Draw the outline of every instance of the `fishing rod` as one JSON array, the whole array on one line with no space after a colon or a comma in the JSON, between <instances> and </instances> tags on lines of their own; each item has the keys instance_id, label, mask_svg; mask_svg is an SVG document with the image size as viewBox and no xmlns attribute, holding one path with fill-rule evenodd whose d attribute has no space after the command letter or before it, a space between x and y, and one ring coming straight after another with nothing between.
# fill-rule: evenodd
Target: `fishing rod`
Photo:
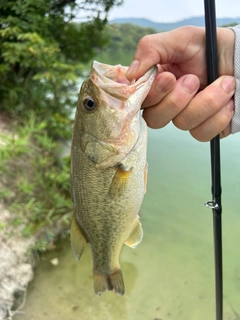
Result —
<instances>
[{"instance_id":1,"label":"fishing rod","mask_svg":"<svg viewBox=\"0 0 240 320\"><path fill-rule=\"evenodd\" d=\"M223 314L223 281L222 258L222 223L221 216L222 212L221 197L221 179L220 156L220 136L218 135L210 141L211 166L212 188L212 200L205 203L207 207L212 209L213 215L214 248L215 262L215 277L216 311L216 320L222 320ZM218 78L218 63L217 46L216 23L215 0L204 0L205 16L206 44L206 55L208 79L208 85Z\"/></svg>"}]
</instances>

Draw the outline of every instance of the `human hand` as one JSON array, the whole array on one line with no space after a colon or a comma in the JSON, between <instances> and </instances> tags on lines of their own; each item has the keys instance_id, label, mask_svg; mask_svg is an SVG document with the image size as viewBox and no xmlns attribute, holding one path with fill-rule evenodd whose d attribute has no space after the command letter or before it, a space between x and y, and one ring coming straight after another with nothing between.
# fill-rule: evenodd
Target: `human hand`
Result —
<instances>
[{"instance_id":1,"label":"human hand","mask_svg":"<svg viewBox=\"0 0 240 320\"><path fill-rule=\"evenodd\" d=\"M130 80L138 78L142 75L153 65L158 65L159 71L151 90L143 105L144 110L143 115L148 125L153 128L160 128L166 125L171 119L178 128L189 131L198 141L207 141L220 133L221 137L227 136L230 132L230 122L234 112L234 103L232 98L235 88L235 80L233 77L233 60L235 35L231 29L223 28L217 28L218 46L218 52L219 78L207 87L207 74L205 58L205 29L196 27L183 27L169 32L160 33L143 37L138 44L133 64L129 68L127 76Z\"/></svg>"}]
</instances>

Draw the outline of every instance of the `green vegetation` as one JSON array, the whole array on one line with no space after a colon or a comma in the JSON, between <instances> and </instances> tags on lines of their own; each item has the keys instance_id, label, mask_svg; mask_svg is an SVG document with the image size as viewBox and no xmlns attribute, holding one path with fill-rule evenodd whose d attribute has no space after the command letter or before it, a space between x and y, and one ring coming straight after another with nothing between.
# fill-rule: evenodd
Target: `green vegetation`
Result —
<instances>
[{"instance_id":1,"label":"green vegetation","mask_svg":"<svg viewBox=\"0 0 240 320\"><path fill-rule=\"evenodd\" d=\"M235 22L232 23L223 25L221 26L224 27L233 27L239 24Z\"/></svg>"},{"instance_id":2,"label":"green vegetation","mask_svg":"<svg viewBox=\"0 0 240 320\"><path fill-rule=\"evenodd\" d=\"M27 237L37 232L44 227L53 225L56 221L64 226L69 223L72 213L72 202L70 196L69 167L69 156L61 161L56 159L56 144L52 139L48 137L46 130L46 123L36 123L33 113L31 119L22 126L16 126L17 130L12 129L10 134L1 135L0 164L1 187L0 194L0 198L3 199L5 205L10 211L14 213L14 217L11 223L14 226L19 226L23 235Z\"/></svg>"},{"instance_id":3,"label":"green vegetation","mask_svg":"<svg viewBox=\"0 0 240 320\"><path fill-rule=\"evenodd\" d=\"M117 64L128 65L131 63L137 44L141 38L145 35L149 34L156 33L155 29L149 27L145 28L127 23L125 24L111 24L106 27L110 39L109 43L102 51L97 54L96 59L99 61L110 64Z\"/></svg>"},{"instance_id":4,"label":"green vegetation","mask_svg":"<svg viewBox=\"0 0 240 320\"><path fill-rule=\"evenodd\" d=\"M66 122L76 101L71 95L76 86L76 82L83 70L83 64L91 60L100 49L107 43L108 37L105 31L108 11L115 5L120 5L123 0L84 0L80 1L72 0L1 0L0 7L0 109L24 118L32 109L39 119L46 121L49 134L54 137L61 136L70 137L70 123ZM77 12L79 16L84 16L88 18L84 23L72 22Z\"/></svg>"}]
</instances>

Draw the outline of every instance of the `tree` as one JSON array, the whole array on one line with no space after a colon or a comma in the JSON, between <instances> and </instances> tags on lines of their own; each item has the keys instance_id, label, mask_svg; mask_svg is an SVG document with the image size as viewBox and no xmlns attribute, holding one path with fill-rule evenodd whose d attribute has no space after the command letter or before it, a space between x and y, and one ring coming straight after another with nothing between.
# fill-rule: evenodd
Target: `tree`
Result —
<instances>
[{"instance_id":1,"label":"tree","mask_svg":"<svg viewBox=\"0 0 240 320\"><path fill-rule=\"evenodd\" d=\"M82 74L83 64L92 59L96 53L107 43L108 38L105 32L108 12L113 6L122 4L123 0L84 0L80 1L72 0L0 0L0 109L25 117L31 109L42 119L47 119L49 129L53 136L63 135L70 136L65 129L69 123L69 116L72 112L72 106L77 104L73 98L72 93L77 79ZM80 17L85 20L81 23L77 22L76 17Z\"/></svg>"}]
</instances>

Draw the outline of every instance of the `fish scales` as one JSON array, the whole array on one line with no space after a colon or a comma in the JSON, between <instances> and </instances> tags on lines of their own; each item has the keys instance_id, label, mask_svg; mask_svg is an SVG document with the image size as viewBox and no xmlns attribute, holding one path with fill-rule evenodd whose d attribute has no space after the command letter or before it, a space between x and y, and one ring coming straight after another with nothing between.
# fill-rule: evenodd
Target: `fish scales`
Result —
<instances>
[{"instance_id":1,"label":"fish scales","mask_svg":"<svg viewBox=\"0 0 240 320\"><path fill-rule=\"evenodd\" d=\"M71 229L71 242L74 254L78 260L81 256L85 244L89 243L91 249L93 262L94 289L96 294L100 295L106 290L114 290L118 294L124 294L124 284L119 263L119 256L124 243L132 247L136 246L142 239L142 230L138 215L145 191L147 166L146 161L147 130L145 122L141 116L140 111L141 104L149 90L156 74L156 68L152 68L143 79L139 79L135 84L130 84L123 77L128 67L112 66L94 62L89 76L83 84L80 92L73 133L71 157L71 184L74 213ZM107 78L106 74L111 74L111 79ZM119 95L123 95L118 100Z\"/></svg>"}]
</instances>

